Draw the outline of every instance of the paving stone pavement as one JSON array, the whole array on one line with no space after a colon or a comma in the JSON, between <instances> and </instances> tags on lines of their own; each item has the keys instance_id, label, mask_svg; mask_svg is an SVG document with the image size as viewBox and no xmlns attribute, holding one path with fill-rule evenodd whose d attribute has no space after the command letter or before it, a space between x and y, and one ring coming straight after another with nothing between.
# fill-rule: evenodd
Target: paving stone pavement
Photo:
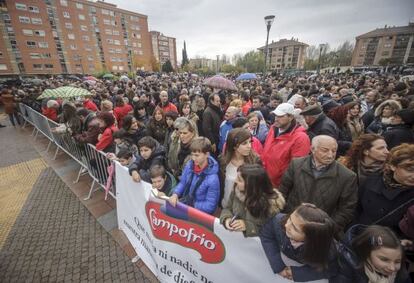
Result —
<instances>
[{"instance_id":1,"label":"paving stone pavement","mask_svg":"<svg viewBox=\"0 0 414 283\"><path fill-rule=\"evenodd\" d=\"M51 168L46 168L41 173L26 201L0 252L0 282L150 282L130 260L116 243L61 180Z\"/></svg>"}]
</instances>

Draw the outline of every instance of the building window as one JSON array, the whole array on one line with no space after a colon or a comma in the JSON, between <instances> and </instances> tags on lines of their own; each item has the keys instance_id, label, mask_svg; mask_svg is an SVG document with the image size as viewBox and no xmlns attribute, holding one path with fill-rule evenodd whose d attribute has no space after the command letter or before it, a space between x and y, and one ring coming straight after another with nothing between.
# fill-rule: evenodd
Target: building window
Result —
<instances>
[{"instance_id":1,"label":"building window","mask_svg":"<svg viewBox=\"0 0 414 283\"><path fill-rule=\"evenodd\" d=\"M107 41L109 44L113 44L115 42L111 39L107 39Z\"/></svg>"},{"instance_id":2,"label":"building window","mask_svg":"<svg viewBox=\"0 0 414 283\"><path fill-rule=\"evenodd\" d=\"M16 3L15 6L17 10L25 10L23 11L27 10L27 6L24 4L20 3Z\"/></svg>"},{"instance_id":3,"label":"building window","mask_svg":"<svg viewBox=\"0 0 414 283\"><path fill-rule=\"evenodd\" d=\"M26 43L27 47L32 48L36 48L37 45L35 41L26 41Z\"/></svg>"},{"instance_id":4,"label":"building window","mask_svg":"<svg viewBox=\"0 0 414 283\"><path fill-rule=\"evenodd\" d=\"M103 21L105 25L111 25L111 21L108 19L104 19Z\"/></svg>"},{"instance_id":5,"label":"building window","mask_svg":"<svg viewBox=\"0 0 414 283\"><path fill-rule=\"evenodd\" d=\"M53 64L44 64L44 67L47 69L52 69L53 68Z\"/></svg>"},{"instance_id":6,"label":"building window","mask_svg":"<svg viewBox=\"0 0 414 283\"><path fill-rule=\"evenodd\" d=\"M105 33L108 35L112 35L112 30L110 29L105 29Z\"/></svg>"},{"instance_id":7,"label":"building window","mask_svg":"<svg viewBox=\"0 0 414 283\"><path fill-rule=\"evenodd\" d=\"M139 17L135 16L130 16L130 20L133 21L139 21Z\"/></svg>"},{"instance_id":8,"label":"building window","mask_svg":"<svg viewBox=\"0 0 414 283\"><path fill-rule=\"evenodd\" d=\"M83 14L79 14L78 16L80 20L85 20L85 16Z\"/></svg>"},{"instance_id":9,"label":"building window","mask_svg":"<svg viewBox=\"0 0 414 283\"><path fill-rule=\"evenodd\" d=\"M90 46L86 46L83 48L87 51L92 51L92 48Z\"/></svg>"},{"instance_id":10,"label":"building window","mask_svg":"<svg viewBox=\"0 0 414 283\"><path fill-rule=\"evenodd\" d=\"M73 34L68 34L67 37L68 35L68 39L74 40L75 39L75 35Z\"/></svg>"},{"instance_id":11,"label":"building window","mask_svg":"<svg viewBox=\"0 0 414 283\"><path fill-rule=\"evenodd\" d=\"M65 27L68 29L72 29L73 27L72 23L65 23Z\"/></svg>"},{"instance_id":12,"label":"building window","mask_svg":"<svg viewBox=\"0 0 414 283\"><path fill-rule=\"evenodd\" d=\"M40 59L41 57L39 53L30 53L30 58L33 59Z\"/></svg>"},{"instance_id":13,"label":"building window","mask_svg":"<svg viewBox=\"0 0 414 283\"><path fill-rule=\"evenodd\" d=\"M141 50L139 50L138 53L139 55L143 55L143 51Z\"/></svg>"},{"instance_id":14,"label":"building window","mask_svg":"<svg viewBox=\"0 0 414 283\"><path fill-rule=\"evenodd\" d=\"M42 56L44 58L51 58L51 54L49 53L43 53Z\"/></svg>"},{"instance_id":15,"label":"building window","mask_svg":"<svg viewBox=\"0 0 414 283\"><path fill-rule=\"evenodd\" d=\"M42 68L42 64L33 64L33 68L39 70L43 69Z\"/></svg>"},{"instance_id":16,"label":"building window","mask_svg":"<svg viewBox=\"0 0 414 283\"><path fill-rule=\"evenodd\" d=\"M388 56L389 55L389 51L384 51L383 53L382 51L382 56Z\"/></svg>"},{"instance_id":17,"label":"building window","mask_svg":"<svg viewBox=\"0 0 414 283\"><path fill-rule=\"evenodd\" d=\"M35 30L34 33L37 37L38 36L44 37L46 35L44 30Z\"/></svg>"},{"instance_id":18,"label":"building window","mask_svg":"<svg viewBox=\"0 0 414 283\"><path fill-rule=\"evenodd\" d=\"M40 48L48 48L48 43L46 42L40 42L38 43L39 47Z\"/></svg>"},{"instance_id":19,"label":"building window","mask_svg":"<svg viewBox=\"0 0 414 283\"><path fill-rule=\"evenodd\" d=\"M83 37L82 35L82 40L85 41L89 41L90 40L89 36L85 35Z\"/></svg>"},{"instance_id":20,"label":"building window","mask_svg":"<svg viewBox=\"0 0 414 283\"><path fill-rule=\"evenodd\" d=\"M393 45L390 43L386 43L385 45L384 43L384 48L389 48Z\"/></svg>"},{"instance_id":21,"label":"building window","mask_svg":"<svg viewBox=\"0 0 414 283\"><path fill-rule=\"evenodd\" d=\"M25 23L30 24L30 18L29 17L19 16L19 20L21 23Z\"/></svg>"},{"instance_id":22,"label":"building window","mask_svg":"<svg viewBox=\"0 0 414 283\"><path fill-rule=\"evenodd\" d=\"M103 9L101 10L103 11L101 11L103 15L109 15L109 10Z\"/></svg>"},{"instance_id":23,"label":"building window","mask_svg":"<svg viewBox=\"0 0 414 283\"><path fill-rule=\"evenodd\" d=\"M115 48L115 53L120 54L122 53L122 49L118 48L116 50Z\"/></svg>"},{"instance_id":24,"label":"building window","mask_svg":"<svg viewBox=\"0 0 414 283\"><path fill-rule=\"evenodd\" d=\"M28 36L32 36L33 35L33 31L30 29L24 29L22 30L24 35Z\"/></svg>"},{"instance_id":25,"label":"building window","mask_svg":"<svg viewBox=\"0 0 414 283\"><path fill-rule=\"evenodd\" d=\"M119 66L119 70L122 71L124 70L124 67L123 66Z\"/></svg>"},{"instance_id":26,"label":"building window","mask_svg":"<svg viewBox=\"0 0 414 283\"><path fill-rule=\"evenodd\" d=\"M114 52L116 51L112 48L109 48L108 51L110 54L116 53Z\"/></svg>"},{"instance_id":27,"label":"building window","mask_svg":"<svg viewBox=\"0 0 414 283\"><path fill-rule=\"evenodd\" d=\"M119 35L119 31L115 30L113 30L113 35Z\"/></svg>"},{"instance_id":28,"label":"building window","mask_svg":"<svg viewBox=\"0 0 414 283\"><path fill-rule=\"evenodd\" d=\"M35 13L39 13L39 8L36 6L29 6L29 11Z\"/></svg>"},{"instance_id":29,"label":"building window","mask_svg":"<svg viewBox=\"0 0 414 283\"><path fill-rule=\"evenodd\" d=\"M31 18L32 24L36 24L41 25L42 23L42 19L38 18Z\"/></svg>"},{"instance_id":30,"label":"building window","mask_svg":"<svg viewBox=\"0 0 414 283\"><path fill-rule=\"evenodd\" d=\"M0 51L0 58L3 58L3 52Z\"/></svg>"},{"instance_id":31,"label":"building window","mask_svg":"<svg viewBox=\"0 0 414 283\"><path fill-rule=\"evenodd\" d=\"M5 64L0 64L0 71L2 71L7 70L7 65Z\"/></svg>"},{"instance_id":32,"label":"building window","mask_svg":"<svg viewBox=\"0 0 414 283\"><path fill-rule=\"evenodd\" d=\"M70 18L70 14L68 12L64 11L63 13L63 17L66 18Z\"/></svg>"},{"instance_id":33,"label":"building window","mask_svg":"<svg viewBox=\"0 0 414 283\"><path fill-rule=\"evenodd\" d=\"M73 44L71 44L70 47L71 50L77 50L77 46Z\"/></svg>"},{"instance_id":34,"label":"building window","mask_svg":"<svg viewBox=\"0 0 414 283\"><path fill-rule=\"evenodd\" d=\"M114 42L112 42L116 45L120 45L120 41L118 40L114 40Z\"/></svg>"},{"instance_id":35,"label":"building window","mask_svg":"<svg viewBox=\"0 0 414 283\"><path fill-rule=\"evenodd\" d=\"M68 6L68 4L67 0L60 0L60 4L63 6Z\"/></svg>"},{"instance_id":36,"label":"building window","mask_svg":"<svg viewBox=\"0 0 414 283\"><path fill-rule=\"evenodd\" d=\"M83 7L83 4L79 3L76 3L76 7L77 9L81 9L82 11Z\"/></svg>"},{"instance_id":37,"label":"building window","mask_svg":"<svg viewBox=\"0 0 414 283\"><path fill-rule=\"evenodd\" d=\"M87 56L87 60L90 61L94 61L94 57L92 56Z\"/></svg>"},{"instance_id":38,"label":"building window","mask_svg":"<svg viewBox=\"0 0 414 283\"><path fill-rule=\"evenodd\" d=\"M80 27L82 31L88 31L87 26L83 25L80 26Z\"/></svg>"}]
</instances>

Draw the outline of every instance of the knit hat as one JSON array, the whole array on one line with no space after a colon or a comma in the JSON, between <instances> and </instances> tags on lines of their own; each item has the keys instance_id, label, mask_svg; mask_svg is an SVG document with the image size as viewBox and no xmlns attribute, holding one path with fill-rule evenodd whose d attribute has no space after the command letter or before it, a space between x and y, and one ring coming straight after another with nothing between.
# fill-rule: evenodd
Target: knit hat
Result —
<instances>
[{"instance_id":1,"label":"knit hat","mask_svg":"<svg viewBox=\"0 0 414 283\"><path fill-rule=\"evenodd\" d=\"M414 110L410 109L401 109L403 110L399 110L396 114L397 116L401 117L401 118L405 124L409 125L413 125L414 123Z\"/></svg>"},{"instance_id":2,"label":"knit hat","mask_svg":"<svg viewBox=\"0 0 414 283\"><path fill-rule=\"evenodd\" d=\"M311 116L318 115L322 113L322 108L317 104L313 104L315 105L310 105L304 108L302 112L301 111L301 115L306 116Z\"/></svg>"}]
</instances>

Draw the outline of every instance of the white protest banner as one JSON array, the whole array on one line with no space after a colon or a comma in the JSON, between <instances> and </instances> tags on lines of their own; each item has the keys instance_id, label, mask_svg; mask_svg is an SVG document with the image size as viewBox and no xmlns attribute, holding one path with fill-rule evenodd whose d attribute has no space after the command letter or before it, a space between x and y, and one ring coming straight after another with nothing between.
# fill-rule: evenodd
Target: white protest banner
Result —
<instances>
[{"instance_id":1,"label":"white protest banner","mask_svg":"<svg viewBox=\"0 0 414 283\"><path fill-rule=\"evenodd\" d=\"M135 183L129 175L127 169L116 162L117 211L119 227L126 235L139 256L161 282L191 283L200 282L204 283L231 282L292 282L272 272L258 237L245 238L241 232L229 232L220 224L218 219L187 206L179 205L175 208L161 200L151 196L151 185L145 182Z\"/></svg>"}]
</instances>

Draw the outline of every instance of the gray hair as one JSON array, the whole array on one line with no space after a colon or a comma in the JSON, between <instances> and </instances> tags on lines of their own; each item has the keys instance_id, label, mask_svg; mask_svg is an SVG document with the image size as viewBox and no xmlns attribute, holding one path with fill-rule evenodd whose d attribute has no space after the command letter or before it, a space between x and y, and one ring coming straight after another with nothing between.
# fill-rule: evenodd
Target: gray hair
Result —
<instances>
[{"instance_id":1,"label":"gray hair","mask_svg":"<svg viewBox=\"0 0 414 283\"><path fill-rule=\"evenodd\" d=\"M331 141L335 142L337 145L337 141L332 137L327 135L317 135L319 136L315 136L312 140L312 148L318 148L322 142L330 140Z\"/></svg>"},{"instance_id":2,"label":"gray hair","mask_svg":"<svg viewBox=\"0 0 414 283\"><path fill-rule=\"evenodd\" d=\"M193 121L188 119L184 117L179 117L174 121L174 125L173 123L175 129L181 130L185 128L188 128L189 131L193 133L195 133L196 136L198 136L198 130L196 125Z\"/></svg>"}]
</instances>

